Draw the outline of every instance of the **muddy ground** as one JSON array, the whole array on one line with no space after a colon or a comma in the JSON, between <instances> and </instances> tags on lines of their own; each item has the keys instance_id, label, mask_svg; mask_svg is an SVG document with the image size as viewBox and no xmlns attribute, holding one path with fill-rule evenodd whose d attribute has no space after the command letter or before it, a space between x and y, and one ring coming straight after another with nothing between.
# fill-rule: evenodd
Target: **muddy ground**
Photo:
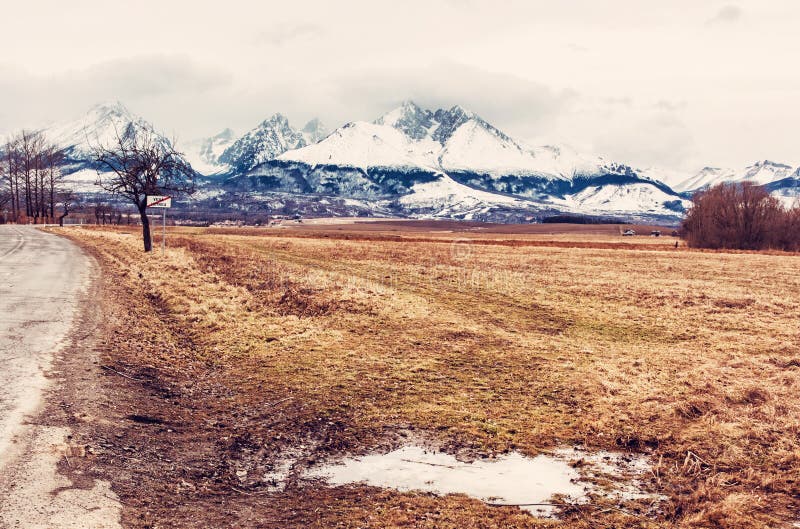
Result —
<instances>
[{"instance_id":1,"label":"muddy ground","mask_svg":"<svg viewBox=\"0 0 800 529\"><path fill-rule=\"evenodd\" d=\"M170 324L168 313L161 312L158 295L134 299L123 278L106 273L94 280L76 335L80 338L53 366L66 379L41 420L70 427L73 432L70 451L59 463L59 469L77 488L93 488L95 480L108 481L122 506L122 526L139 528L318 527L385 527L387 523L400 527L548 527L552 521L538 520L516 508L491 508L476 500L458 496L440 498L425 494L403 494L371 487L353 486L332 488L297 479L297 472L290 475L283 491L275 491L277 483L266 483L258 477L271 472L281 461L281 453L303 451L298 468L325 456L361 449L369 439L338 424L316 416L290 395L272 400L241 392L210 364L192 359L193 342ZM400 427L388 431L372 432L371 447L395 447L415 433ZM177 364L166 359L182 358Z\"/></svg>"},{"instance_id":2,"label":"muddy ground","mask_svg":"<svg viewBox=\"0 0 800 529\"><path fill-rule=\"evenodd\" d=\"M97 315L92 357L63 369L88 369L97 386L75 387L66 415L87 455L62 461L62 471L109 481L122 503L122 522L128 527L643 527L732 528L791 527L797 511L796 365L796 262L793 256L734 255L597 248L535 248L476 244L465 257L448 243L238 236L187 230L172 233L167 254L143 256L134 231L78 229L65 233L95 255L104 272L90 310ZM657 508L644 501L615 502L595 497L587 504L563 507L558 521L537 519L514 507L495 508L468 497L395 492L362 486L327 487L298 478L303 468L333 456L394 448L427 441L449 453L470 457L518 451L528 456L569 445L649 455L654 467L644 489L666 498ZM271 477L289 454L299 459L282 486ZM462 271L488 273L479 281L463 281ZM618 281L620 276L636 277L635 284Z\"/></svg>"}]
</instances>

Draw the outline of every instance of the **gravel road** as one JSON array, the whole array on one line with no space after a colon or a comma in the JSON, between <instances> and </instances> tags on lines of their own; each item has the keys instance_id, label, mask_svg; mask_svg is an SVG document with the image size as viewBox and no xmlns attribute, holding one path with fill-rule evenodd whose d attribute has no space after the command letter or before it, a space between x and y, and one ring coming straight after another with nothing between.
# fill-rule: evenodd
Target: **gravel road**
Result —
<instances>
[{"instance_id":1,"label":"gravel road","mask_svg":"<svg viewBox=\"0 0 800 529\"><path fill-rule=\"evenodd\" d=\"M77 246L65 239L29 226L0 225L0 528L118 528L119 506L107 484L95 483L93 489L72 488L70 480L57 472L57 463L72 449L68 444L69 429L51 425L37 417L47 404L45 398L56 398L58 390L48 376L54 358L66 345L72 325L79 313L79 299L89 283L92 262Z\"/></svg>"}]
</instances>

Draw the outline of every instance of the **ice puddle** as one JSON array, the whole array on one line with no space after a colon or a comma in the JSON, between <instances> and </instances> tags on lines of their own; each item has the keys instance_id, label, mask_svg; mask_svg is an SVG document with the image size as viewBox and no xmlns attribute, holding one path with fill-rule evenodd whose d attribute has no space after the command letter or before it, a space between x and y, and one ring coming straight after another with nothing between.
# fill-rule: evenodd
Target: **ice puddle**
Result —
<instances>
[{"instance_id":1,"label":"ice puddle","mask_svg":"<svg viewBox=\"0 0 800 529\"><path fill-rule=\"evenodd\" d=\"M305 477L322 479L330 485L358 483L404 491L422 491L440 495L459 493L496 505L515 505L538 516L553 516L555 508L552 504L555 495L573 503L588 502L587 494L593 492L622 499L651 498L640 489L640 479L650 468L643 456L633 457L623 454L566 449L557 451L552 455L540 455L530 458L514 452L492 459L478 459L470 463L463 462L448 454L434 451L417 446L406 446L388 453L345 458L307 471ZM602 489L594 483L599 479L608 482L622 481L620 486Z\"/></svg>"}]
</instances>

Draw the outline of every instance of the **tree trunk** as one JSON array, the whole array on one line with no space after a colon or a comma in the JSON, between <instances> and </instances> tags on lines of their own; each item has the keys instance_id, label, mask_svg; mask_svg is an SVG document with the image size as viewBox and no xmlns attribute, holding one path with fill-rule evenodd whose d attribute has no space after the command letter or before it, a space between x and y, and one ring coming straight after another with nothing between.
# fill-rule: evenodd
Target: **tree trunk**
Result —
<instances>
[{"instance_id":1,"label":"tree trunk","mask_svg":"<svg viewBox=\"0 0 800 529\"><path fill-rule=\"evenodd\" d=\"M52 168L51 170L49 196L50 203L49 208L50 218L55 220L55 185L53 172Z\"/></svg>"},{"instance_id":2,"label":"tree trunk","mask_svg":"<svg viewBox=\"0 0 800 529\"><path fill-rule=\"evenodd\" d=\"M146 207L139 206L139 211L142 224L142 228L144 248L144 252L150 252L152 249L152 242L151 237L149 220L147 215Z\"/></svg>"}]
</instances>

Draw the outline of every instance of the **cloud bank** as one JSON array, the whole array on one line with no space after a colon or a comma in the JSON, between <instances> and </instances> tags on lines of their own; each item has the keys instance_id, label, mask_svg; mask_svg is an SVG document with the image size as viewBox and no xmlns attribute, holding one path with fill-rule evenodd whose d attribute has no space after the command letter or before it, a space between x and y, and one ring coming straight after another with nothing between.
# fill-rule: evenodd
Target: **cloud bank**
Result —
<instances>
[{"instance_id":1,"label":"cloud bank","mask_svg":"<svg viewBox=\"0 0 800 529\"><path fill-rule=\"evenodd\" d=\"M211 135L228 126L242 133L277 111L286 114L296 125L318 116L331 128L350 120L371 120L409 98L427 107L467 106L511 135L533 142L565 142L587 151L638 164L687 169L704 165L741 165L765 158L800 164L794 133L800 114L800 73L790 66L800 54L795 28L800 22L800 4L792 0L744 0L724 5L715 0L677 0L667 3L645 3L635 0L552 2L542 0L456 1L434 3L410 0L399 7L363 0L334 3L312 0L301 4L229 0L223 9L213 2L181 0L110 4L96 0L74 3L41 0L7 6L5 16L14 22L0 31L0 48L10 50L0 61L0 132L76 117L98 101L119 99L167 133L185 140Z\"/></svg>"}]
</instances>

